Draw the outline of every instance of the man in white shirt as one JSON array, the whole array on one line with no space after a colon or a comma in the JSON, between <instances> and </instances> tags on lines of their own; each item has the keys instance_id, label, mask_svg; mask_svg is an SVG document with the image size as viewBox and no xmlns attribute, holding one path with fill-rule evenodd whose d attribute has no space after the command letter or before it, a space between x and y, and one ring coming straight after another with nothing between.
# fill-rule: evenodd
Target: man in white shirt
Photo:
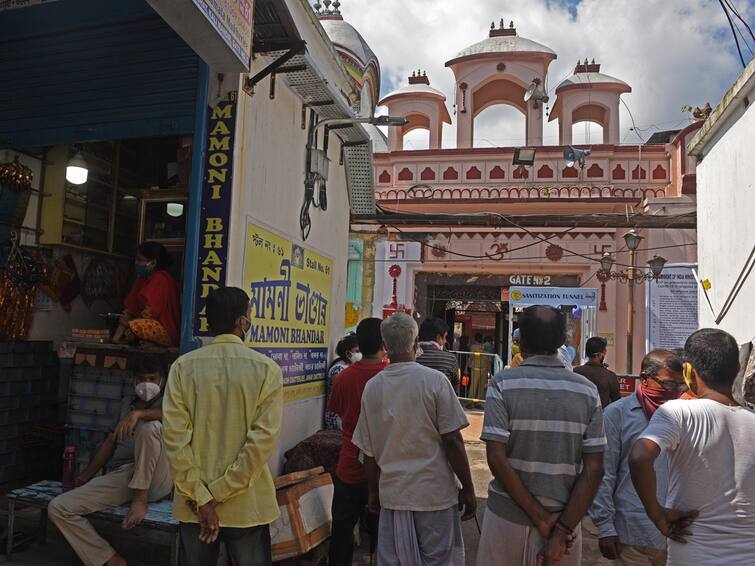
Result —
<instances>
[{"instance_id":1,"label":"man in white shirt","mask_svg":"<svg viewBox=\"0 0 755 566\"><path fill-rule=\"evenodd\" d=\"M718 329L703 329L690 336L685 345L684 376L688 386L699 399L669 401L658 409L630 453L630 467L633 483L651 520L668 539L668 566L704 565L709 566L754 565L753 538L755 525L755 413L737 404L733 397L732 386L739 370L738 345L732 336ZM669 490L664 506L656 498L656 476L652 465L662 452L669 455Z\"/></svg>"},{"instance_id":2,"label":"man in white shirt","mask_svg":"<svg viewBox=\"0 0 755 566\"><path fill-rule=\"evenodd\" d=\"M399 312L381 323L381 333L391 364L367 383L362 398L361 414L351 441L364 453L369 490L369 509L374 512L380 511L377 566L395 566L399 564L421 564L425 566L464 566L464 551L459 512L464 510L463 520L475 516L476 500L470 470L460 430L469 424L449 380L439 371L422 366L415 361L418 335L417 325L410 316ZM462 486L461 492L457 487L457 476Z\"/></svg>"}]
</instances>

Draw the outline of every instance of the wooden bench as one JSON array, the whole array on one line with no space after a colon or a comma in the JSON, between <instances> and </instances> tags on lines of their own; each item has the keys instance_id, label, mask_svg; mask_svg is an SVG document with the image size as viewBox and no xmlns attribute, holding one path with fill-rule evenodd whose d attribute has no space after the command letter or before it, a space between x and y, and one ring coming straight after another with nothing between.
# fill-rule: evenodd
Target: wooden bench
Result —
<instances>
[{"instance_id":1,"label":"wooden bench","mask_svg":"<svg viewBox=\"0 0 755 566\"><path fill-rule=\"evenodd\" d=\"M56 481L43 481L29 486L11 491L7 494L8 510L7 561L11 562L13 547L13 537L16 502L40 509L40 541L44 543L46 538L47 520L47 507L52 500L63 492L61 483ZM173 535L171 547L171 566L179 566L179 524L172 514L172 500L168 499L155 503L150 503L148 511L140 527L162 531ZM88 515L88 517L105 521L116 523L122 522L129 510L128 505L108 509Z\"/></svg>"}]
</instances>

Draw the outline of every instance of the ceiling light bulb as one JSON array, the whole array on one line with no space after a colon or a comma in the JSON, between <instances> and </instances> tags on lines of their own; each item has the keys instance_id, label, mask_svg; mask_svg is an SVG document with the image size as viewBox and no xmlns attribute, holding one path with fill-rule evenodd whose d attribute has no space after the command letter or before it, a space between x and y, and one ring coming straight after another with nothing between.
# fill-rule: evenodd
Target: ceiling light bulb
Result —
<instances>
[{"instance_id":1,"label":"ceiling light bulb","mask_svg":"<svg viewBox=\"0 0 755 566\"><path fill-rule=\"evenodd\" d=\"M166 211L169 216L176 218L182 216L184 211L184 205L180 203L167 203L166 207Z\"/></svg>"},{"instance_id":2,"label":"ceiling light bulb","mask_svg":"<svg viewBox=\"0 0 755 566\"><path fill-rule=\"evenodd\" d=\"M88 165L79 151L69 161L66 168L66 179L70 184L79 185L86 183L88 178Z\"/></svg>"}]
</instances>

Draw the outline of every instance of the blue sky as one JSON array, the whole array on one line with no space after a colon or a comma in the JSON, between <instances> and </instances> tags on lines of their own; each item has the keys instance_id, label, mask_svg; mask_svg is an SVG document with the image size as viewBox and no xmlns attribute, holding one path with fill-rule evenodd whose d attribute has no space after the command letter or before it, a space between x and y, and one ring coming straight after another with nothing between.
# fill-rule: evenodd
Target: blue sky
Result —
<instances>
[{"instance_id":1,"label":"blue sky","mask_svg":"<svg viewBox=\"0 0 755 566\"><path fill-rule=\"evenodd\" d=\"M382 68L382 94L405 84L413 69L427 69L432 85L447 94L449 110L453 113L454 78L444 63L462 49L485 38L491 21L514 20L518 34L548 46L559 54L550 68L548 88L553 89L571 73L577 59L594 58L602 65L602 72L619 78L631 85L634 92L623 96L643 137L648 137L654 130L684 127L689 117L681 111L682 105L716 105L742 69L727 20L717 0L509 0L504 4L497 0L340 0L344 18L359 30L379 57ZM476 118L477 145L516 146L523 135L523 117L514 109L502 106L489 109ZM637 134L628 130L631 124L626 108L622 106L622 139L627 143L638 143ZM755 18L755 0L730 0L751 23ZM545 144L557 143L556 123L550 123L545 130ZM575 130L575 139L599 136L599 129L591 128L583 132ZM444 132L445 145L453 144L456 129L452 126ZM743 47L746 61L751 54Z\"/></svg>"}]
</instances>

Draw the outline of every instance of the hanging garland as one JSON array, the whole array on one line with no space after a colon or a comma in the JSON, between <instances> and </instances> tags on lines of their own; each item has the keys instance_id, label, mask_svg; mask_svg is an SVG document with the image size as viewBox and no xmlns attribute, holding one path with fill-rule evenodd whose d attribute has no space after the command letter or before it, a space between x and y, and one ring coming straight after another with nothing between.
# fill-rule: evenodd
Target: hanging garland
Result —
<instances>
[{"instance_id":1,"label":"hanging garland","mask_svg":"<svg viewBox=\"0 0 755 566\"><path fill-rule=\"evenodd\" d=\"M33 317L37 284L47 278L47 268L18 244L18 238L16 232L10 232L10 240L0 246L0 327L0 341L13 341L22 340L27 337ZM0 191L8 190L10 195L18 193L26 198L13 197L0 208L4 209L9 205L11 212L5 223L11 225L22 221L21 211L25 212L33 177L31 170L20 163L17 157L13 162L0 165Z\"/></svg>"},{"instance_id":2,"label":"hanging garland","mask_svg":"<svg viewBox=\"0 0 755 566\"><path fill-rule=\"evenodd\" d=\"M0 186L14 190L18 192L31 190L33 175L31 169L19 163L18 156L12 162L4 164L0 164Z\"/></svg>"}]
</instances>

